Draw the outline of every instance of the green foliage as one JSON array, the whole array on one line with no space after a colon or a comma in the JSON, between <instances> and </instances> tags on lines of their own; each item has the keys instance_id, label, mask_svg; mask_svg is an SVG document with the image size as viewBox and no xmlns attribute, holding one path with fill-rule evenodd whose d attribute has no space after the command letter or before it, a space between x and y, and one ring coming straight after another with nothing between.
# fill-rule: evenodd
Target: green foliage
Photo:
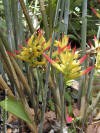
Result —
<instances>
[{"instance_id":1,"label":"green foliage","mask_svg":"<svg viewBox=\"0 0 100 133\"><path fill-rule=\"evenodd\" d=\"M53 101L50 99L48 102L48 107L53 111L55 111L55 107Z\"/></svg>"},{"instance_id":2,"label":"green foliage","mask_svg":"<svg viewBox=\"0 0 100 133\"><path fill-rule=\"evenodd\" d=\"M75 9L76 5L77 7L81 6L82 0L78 0L74 1L76 0L71 0L70 2L70 6L72 10Z\"/></svg>"},{"instance_id":3,"label":"green foliage","mask_svg":"<svg viewBox=\"0 0 100 133\"><path fill-rule=\"evenodd\" d=\"M72 34L68 34L69 38L71 38L73 40L77 40L77 37L76 36Z\"/></svg>"},{"instance_id":4,"label":"green foliage","mask_svg":"<svg viewBox=\"0 0 100 133\"><path fill-rule=\"evenodd\" d=\"M72 102L71 94L69 93L71 93L68 87L68 91L67 89L65 93L65 98L68 103L68 112L71 113L72 109L71 100Z\"/></svg>"},{"instance_id":5,"label":"green foliage","mask_svg":"<svg viewBox=\"0 0 100 133\"><path fill-rule=\"evenodd\" d=\"M4 1L0 0L0 18L3 17L4 19L4 9L3 2Z\"/></svg>"},{"instance_id":6,"label":"green foliage","mask_svg":"<svg viewBox=\"0 0 100 133\"><path fill-rule=\"evenodd\" d=\"M70 92L66 91L65 96L65 97L67 101L67 102L71 103L71 97Z\"/></svg>"},{"instance_id":7,"label":"green foliage","mask_svg":"<svg viewBox=\"0 0 100 133\"><path fill-rule=\"evenodd\" d=\"M0 106L7 111L20 118L25 121L29 123L31 123L31 122L28 117L26 113L22 104L20 103L18 103L20 102L16 100L9 97L7 98L3 101L0 102Z\"/></svg>"}]
</instances>

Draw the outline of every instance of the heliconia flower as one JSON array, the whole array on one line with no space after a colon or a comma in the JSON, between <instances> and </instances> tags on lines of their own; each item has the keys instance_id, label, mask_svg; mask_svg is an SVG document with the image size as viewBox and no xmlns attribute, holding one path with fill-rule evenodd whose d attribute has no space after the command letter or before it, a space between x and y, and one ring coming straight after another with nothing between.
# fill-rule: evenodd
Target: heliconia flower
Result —
<instances>
[{"instance_id":1,"label":"heliconia flower","mask_svg":"<svg viewBox=\"0 0 100 133\"><path fill-rule=\"evenodd\" d=\"M94 47L90 41L89 42L90 46L91 44L91 49L86 52L90 53L88 52L92 53L96 53L96 60L95 67L96 65L96 70L100 69L100 43L98 39L97 39L95 35L94 36L94 41L95 45Z\"/></svg>"},{"instance_id":2,"label":"heliconia flower","mask_svg":"<svg viewBox=\"0 0 100 133\"><path fill-rule=\"evenodd\" d=\"M94 44L94 47L90 40L88 41L91 48L88 50L87 49L87 53L98 53L98 51L100 48L100 43L98 39L97 39L95 35L94 36L94 40L93 38L94 42L95 46Z\"/></svg>"},{"instance_id":3,"label":"heliconia flower","mask_svg":"<svg viewBox=\"0 0 100 133\"><path fill-rule=\"evenodd\" d=\"M79 77L85 74L90 71L90 70L94 68L94 66L91 67L86 69L87 70L81 70L81 66L80 64L85 60L88 55L86 55L82 58L79 60L74 57L75 55L75 47L74 50L72 52L67 50L65 51L67 52L63 52L63 50L59 55L59 61L58 63L51 59L45 54L42 55L53 65L51 66L53 66L59 71L64 74L65 80L67 82L74 79Z\"/></svg>"},{"instance_id":4,"label":"heliconia flower","mask_svg":"<svg viewBox=\"0 0 100 133\"><path fill-rule=\"evenodd\" d=\"M96 9L91 8L92 10L98 18L100 18L100 14L99 13L94 10Z\"/></svg>"},{"instance_id":5,"label":"heliconia flower","mask_svg":"<svg viewBox=\"0 0 100 133\"><path fill-rule=\"evenodd\" d=\"M33 34L28 41L28 45L24 46L20 46L21 48L21 50L20 51L14 50L15 54L8 52L8 54L17 58L24 61L29 63L29 65L34 66L47 64L45 63L48 61L59 71L64 74L66 82L67 81L81 76L90 70L90 69L83 70L82 72L81 67L80 63L81 64L84 61L87 56L87 55L82 58L83 59L78 60L79 56L79 55L76 51L76 45L72 51L71 48L71 44L70 42L68 46L68 37L64 35L62 39L62 41L55 41L54 43L54 47L55 47L52 54L52 59L51 59L47 56L51 53L50 52L49 50L52 42L52 38L47 41L45 39L41 31L39 29L38 34L38 35ZM47 59L46 61L44 58L44 56Z\"/></svg>"},{"instance_id":6,"label":"heliconia flower","mask_svg":"<svg viewBox=\"0 0 100 133\"><path fill-rule=\"evenodd\" d=\"M28 40L28 42L23 41L28 44L25 46L19 45L20 50L21 49L20 51L14 50L13 51L17 54L15 54L8 52L8 54L15 57L19 59L27 62L32 66L36 66L36 64L39 65L44 65L46 62L46 60L43 60L43 58L42 54L49 51L52 39L51 41L51 37L49 41L46 41L41 31L39 29L38 34L38 35L33 34Z\"/></svg>"}]
</instances>

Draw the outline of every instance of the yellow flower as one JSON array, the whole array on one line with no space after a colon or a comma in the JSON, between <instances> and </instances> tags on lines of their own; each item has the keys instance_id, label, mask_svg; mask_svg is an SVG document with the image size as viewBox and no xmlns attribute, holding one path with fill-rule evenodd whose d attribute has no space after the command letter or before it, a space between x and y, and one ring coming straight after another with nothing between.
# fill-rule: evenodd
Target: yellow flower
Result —
<instances>
[{"instance_id":1,"label":"yellow flower","mask_svg":"<svg viewBox=\"0 0 100 133\"><path fill-rule=\"evenodd\" d=\"M74 50L72 51L67 47L66 46L66 50L62 51L60 51L59 55L56 55L59 57L59 61L58 62L54 62L56 61L50 59L46 54L43 54L46 59L59 71L64 74L65 80L66 82L72 80L81 76L89 71L93 68L95 67L93 65L92 67L85 69L87 70L81 70L81 66L80 64L84 61L87 56L86 54L82 59L79 60L76 58L80 56L75 52L75 49L77 48L72 49Z\"/></svg>"},{"instance_id":2,"label":"yellow flower","mask_svg":"<svg viewBox=\"0 0 100 133\"><path fill-rule=\"evenodd\" d=\"M20 51L13 50L18 54L15 55L11 53L8 52L8 54L13 55L11 56L15 56L15 57L27 62L32 66L43 65L46 63L44 59L43 61L43 57L42 54L47 51L49 50L51 42L51 38L47 43L44 37L43 36L42 32L39 30L38 35L39 36L33 35L31 36L27 43L27 46L25 47L21 47L22 50Z\"/></svg>"},{"instance_id":3,"label":"yellow flower","mask_svg":"<svg viewBox=\"0 0 100 133\"><path fill-rule=\"evenodd\" d=\"M96 65L96 70L100 69L100 43L98 39L97 39L95 35L94 36L94 41L95 45L94 47L90 41L89 42L89 43L91 47L92 48L88 51L91 53L95 53L96 55L96 62L95 67Z\"/></svg>"}]
</instances>

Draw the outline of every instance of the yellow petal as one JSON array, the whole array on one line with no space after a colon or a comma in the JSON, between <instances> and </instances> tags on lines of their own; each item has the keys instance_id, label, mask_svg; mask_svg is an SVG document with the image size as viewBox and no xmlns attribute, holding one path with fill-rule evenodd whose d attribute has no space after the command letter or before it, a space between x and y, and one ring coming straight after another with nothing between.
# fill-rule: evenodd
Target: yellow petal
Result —
<instances>
[{"instance_id":1,"label":"yellow petal","mask_svg":"<svg viewBox=\"0 0 100 133\"><path fill-rule=\"evenodd\" d=\"M32 35L30 39L28 41L28 46L32 45L34 37L34 35Z\"/></svg>"},{"instance_id":2,"label":"yellow petal","mask_svg":"<svg viewBox=\"0 0 100 133\"><path fill-rule=\"evenodd\" d=\"M72 74L77 72L81 70L81 66L79 66L74 68L73 68L71 72Z\"/></svg>"},{"instance_id":3,"label":"yellow petal","mask_svg":"<svg viewBox=\"0 0 100 133\"><path fill-rule=\"evenodd\" d=\"M60 65L54 62L53 61L52 65L57 68L60 72L64 73L64 72Z\"/></svg>"},{"instance_id":4,"label":"yellow petal","mask_svg":"<svg viewBox=\"0 0 100 133\"><path fill-rule=\"evenodd\" d=\"M67 45L69 37L65 35L64 34L64 38L63 36L61 47L65 46L66 45Z\"/></svg>"}]
</instances>

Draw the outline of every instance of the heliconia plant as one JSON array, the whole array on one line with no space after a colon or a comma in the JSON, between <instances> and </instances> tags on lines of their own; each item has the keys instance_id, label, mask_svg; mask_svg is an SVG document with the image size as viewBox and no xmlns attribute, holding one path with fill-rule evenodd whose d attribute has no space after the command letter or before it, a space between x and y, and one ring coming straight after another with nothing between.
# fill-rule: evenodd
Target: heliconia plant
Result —
<instances>
[{"instance_id":1,"label":"heliconia plant","mask_svg":"<svg viewBox=\"0 0 100 133\"><path fill-rule=\"evenodd\" d=\"M94 36L94 42L95 46L92 45L91 41L89 41L89 44L91 48L90 50L91 52L96 54L97 56L96 55L96 60L95 67L96 65L96 70L100 69L100 43L98 39L97 39L95 35Z\"/></svg>"},{"instance_id":2,"label":"heliconia plant","mask_svg":"<svg viewBox=\"0 0 100 133\"><path fill-rule=\"evenodd\" d=\"M39 0L39 3L35 0L35 6L34 10L36 9L36 5L40 3L39 7L41 10L43 26L43 31L45 34L45 38L41 30L34 29L32 22L27 11L23 0L19 0L22 10L27 21L30 32L32 35L28 41L24 41L25 45L17 45L21 43L24 37L24 34L20 34L20 29L19 32L19 36L16 27L21 27L19 22L15 21L14 14L16 14L16 19L22 20L19 15L24 16L17 12L15 13L11 12L14 21L14 25L13 30L16 32L12 34L15 39L16 49L13 50L9 49L8 40L6 41L6 37L3 37L1 28L0 35L0 58L2 62L4 70L8 76L10 83L9 87L1 76L0 82L1 88L7 90L7 97L4 101L0 101L0 105L5 109L5 100L7 104L7 111L10 112L23 120L27 122L28 127L30 128L30 132L35 133L40 133L44 132L43 127L45 116L45 114L48 109L48 99L52 100L55 106L54 109L55 109L57 124L59 120L61 131L59 132L63 132L63 127L65 127L67 122L72 128L78 128L74 130L77 131L83 132L85 125L83 119L88 115L84 114L93 110L94 106L91 106L90 111L86 111L90 103L87 101L89 101L93 80L94 66L96 70L100 69L100 51L99 40L94 36L95 47L89 40L90 47L91 47L88 51L86 47L87 33L87 0L82 1L83 5L82 16L82 29L80 37L79 35L79 31L77 32L75 27L71 24L69 29L68 26L68 15L70 14L69 10L70 0L62 1L56 1L56 7L57 9L55 15L54 23L49 23L48 25L48 20L53 21L49 18L52 18L52 14L50 11L50 17L46 15L45 4L43 0ZM68 84L72 87L70 83L74 79L79 78L83 75L82 79L78 88L79 90L79 94L77 98L80 97L78 100L80 104L80 123L78 122L80 126L75 125L74 120L77 120L76 116L74 116L74 111L64 111L68 107L72 107L74 110L74 106L69 106L75 102L72 101L68 102L68 99L66 99L66 92L69 93L67 88ZM71 27L73 31L75 36L79 38L81 42L81 52L76 50L76 46L71 50L71 43L68 36L62 34L62 38L57 39L62 31L65 34L67 34ZM92 66L88 66L90 61L86 61L86 59L92 51L95 54L93 62L91 61ZM91 8L94 13L100 18L100 15L95 9ZM48 5L50 6L50 10L52 10L52 4L53 0L50 0ZM17 64L16 58L27 63L18 62ZM97 100L95 100L99 102L100 96L100 92ZM13 0L11 3L12 9L14 9L13 4ZM83 76L90 72L89 76ZM53 29L52 39L50 36ZM73 98L71 94L69 94L71 99ZM50 96L47 95L50 90ZM6 4L4 9L7 9ZM75 37L72 35L72 40ZM44 70L47 72L44 75ZM96 62L94 61L96 56ZM60 76L58 78L58 72ZM32 113L34 110L34 116ZM13 95L13 90L15 91ZM4 15L9 18L7 15ZM40 105L39 103L43 103ZM15 109L15 105L17 105ZM70 126L66 127L70 128ZM10 98L13 97L14 99Z\"/></svg>"},{"instance_id":3,"label":"heliconia plant","mask_svg":"<svg viewBox=\"0 0 100 133\"><path fill-rule=\"evenodd\" d=\"M37 34L33 34L29 39L27 43L26 41L27 45L28 46L24 47L20 45L20 47L21 51L14 50L14 51L16 54L8 52L8 54L17 58L24 61L29 63L30 66L34 66L41 65L45 64L45 61L43 61L42 57L40 57L43 53L49 50L51 42L51 38L47 43L44 37L43 36L42 32L39 30L38 32L38 36L35 35Z\"/></svg>"}]
</instances>

